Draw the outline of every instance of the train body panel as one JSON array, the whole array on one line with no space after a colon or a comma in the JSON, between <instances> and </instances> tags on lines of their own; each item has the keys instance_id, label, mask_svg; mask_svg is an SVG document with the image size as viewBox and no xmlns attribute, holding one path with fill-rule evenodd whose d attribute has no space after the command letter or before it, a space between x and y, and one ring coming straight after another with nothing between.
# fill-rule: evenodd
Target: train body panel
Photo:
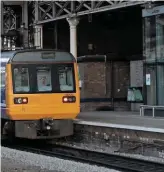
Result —
<instances>
[{"instance_id":1,"label":"train body panel","mask_svg":"<svg viewBox=\"0 0 164 172\"><path fill-rule=\"evenodd\" d=\"M6 98L6 104L8 108L6 109L6 113L9 115L12 120L35 120L43 118L50 118L50 117L54 119L74 119L77 115L79 113L80 107L80 101L79 94L77 93L51 93L23 94L14 94L13 91L13 87L14 83L12 81L12 75L9 74L12 73L11 68L11 64L8 64L6 70L8 76L7 79L6 87L7 91ZM20 104L15 104L13 100L18 97L20 97L20 98L24 97L28 99L28 103L19 105ZM68 96L73 96L76 98L76 102L72 103L63 103L63 97L67 97ZM78 76L75 71L75 80L77 80ZM78 90L78 86L76 84L76 90ZM76 68L76 65L74 65L74 68Z\"/></svg>"},{"instance_id":2,"label":"train body panel","mask_svg":"<svg viewBox=\"0 0 164 172\"><path fill-rule=\"evenodd\" d=\"M0 105L1 111L1 118L8 119L10 119L10 117L6 112L7 107L6 106L6 83L5 85L6 81L6 66L10 58L10 56L8 56L12 53L5 53L5 56L1 54L0 62L1 76L1 83L0 87L1 95L1 101Z\"/></svg>"},{"instance_id":3,"label":"train body panel","mask_svg":"<svg viewBox=\"0 0 164 172\"><path fill-rule=\"evenodd\" d=\"M79 112L79 106L78 102L66 104L67 103L63 104L63 102L62 98L67 95L65 94L61 95L63 94L56 95L58 94L52 94L51 96L46 94L34 95L30 95L32 94L26 95L18 95L11 98L10 102L12 101L14 97L27 97L28 99L28 104L18 105L13 104L13 102L9 105L8 106L7 114L9 114L13 120L31 120L44 118L46 117L56 119L69 119L67 118L73 119L76 117ZM72 96L76 96L76 94L71 94Z\"/></svg>"},{"instance_id":4,"label":"train body panel","mask_svg":"<svg viewBox=\"0 0 164 172\"><path fill-rule=\"evenodd\" d=\"M67 136L73 134L73 119L80 113L80 99L77 64L72 55L66 52L50 50L32 50L26 51L27 50L18 52L5 53L1 55L1 79L3 74L3 80L1 80L1 118L3 121L3 129L4 133L9 133L14 131L15 136L34 139L45 138L57 138Z\"/></svg>"},{"instance_id":5,"label":"train body panel","mask_svg":"<svg viewBox=\"0 0 164 172\"><path fill-rule=\"evenodd\" d=\"M0 106L1 110L1 118L6 119L10 119L10 117L7 113L6 100L6 88L5 87L1 87L1 102Z\"/></svg>"}]
</instances>

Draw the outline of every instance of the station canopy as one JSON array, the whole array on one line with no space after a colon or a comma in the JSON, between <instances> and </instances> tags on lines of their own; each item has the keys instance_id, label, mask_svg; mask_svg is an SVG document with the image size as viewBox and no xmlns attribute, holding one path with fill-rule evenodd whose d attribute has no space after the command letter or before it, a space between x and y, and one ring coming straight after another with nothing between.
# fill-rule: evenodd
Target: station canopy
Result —
<instances>
[{"instance_id":1,"label":"station canopy","mask_svg":"<svg viewBox=\"0 0 164 172\"><path fill-rule=\"evenodd\" d=\"M31 1L32 2L36 12L36 10L38 11L37 15L34 16L38 18L37 22L38 20L37 24L40 24L49 22L66 18L71 17L72 17L91 14L106 11L113 10L130 6L139 5L141 5L145 3L145 1L134 1L114 0L107 0L105 1L35 1L37 2Z\"/></svg>"}]
</instances>

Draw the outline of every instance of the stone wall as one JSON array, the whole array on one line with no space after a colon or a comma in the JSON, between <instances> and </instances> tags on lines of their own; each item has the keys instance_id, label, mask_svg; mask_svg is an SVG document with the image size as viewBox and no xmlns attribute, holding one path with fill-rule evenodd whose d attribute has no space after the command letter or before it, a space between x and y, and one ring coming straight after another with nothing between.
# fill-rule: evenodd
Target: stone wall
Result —
<instances>
[{"instance_id":1,"label":"stone wall","mask_svg":"<svg viewBox=\"0 0 164 172\"><path fill-rule=\"evenodd\" d=\"M82 112L95 111L100 111L109 110L109 111L114 109L116 111L129 111L130 107L130 103L121 101L119 102L114 102L112 106L111 102L89 102L81 103L81 110Z\"/></svg>"},{"instance_id":2,"label":"stone wall","mask_svg":"<svg viewBox=\"0 0 164 172\"><path fill-rule=\"evenodd\" d=\"M83 86L81 92L81 98L97 98L104 97L106 96L105 92L106 88L105 75L105 63L101 62L91 62L87 63L79 63L79 69L82 81L83 81Z\"/></svg>"},{"instance_id":3,"label":"stone wall","mask_svg":"<svg viewBox=\"0 0 164 172\"><path fill-rule=\"evenodd\" d=\"M67 139L59 139L57 143L55 140L55 144L70 146L81 148L108 153L117 153L125 155L134 157L136 154L136 157L140 155L141 156L139 157L144 159L147 155L148 156L159 158L164 158L164 152L163 148L164 142L164 134L162 133L151 132L143 131L136 131L127 129L111 128L107 127L91 126L87 125L75 124L74 127L74 135L70 137L67 137Z\"/></svg>"}]
</instances>

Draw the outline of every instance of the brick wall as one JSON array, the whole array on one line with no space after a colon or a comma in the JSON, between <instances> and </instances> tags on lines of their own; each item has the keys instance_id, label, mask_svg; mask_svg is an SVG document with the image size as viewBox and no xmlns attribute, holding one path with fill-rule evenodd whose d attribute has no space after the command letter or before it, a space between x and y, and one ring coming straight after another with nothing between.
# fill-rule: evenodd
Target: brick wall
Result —
<instances>
[{"instance_id":1,"label":"brick wall","mask_svg":"<svg viewBox=\"0 0 164 172\"><path fill-rule=\"evenodd\" d=\"M83 86L81 92L81 98L97 98L104 97L106 96L105 92L106 88L105 75L105 63L101 62L93 63L95 62L91 62L87 63L79 63L79 67L81 78L83 82Z\"/></svg>"},{"instance_id":2,"label":"brick wall","mask_svg":"<svg viewBox=\"0 0 164 172\"><path fill-rule=\"evenodd\" d=\"M81 92L81 97L82 99L91 98L110 98L114 95L114 98L125 98L127 95L127 89L129 85L129 63L127 62L114 62L113 65L113 78L112 80L111 69L111 62L106 62L108 63L102 62L89 62L87 63L79 63L79 69L81 77L81 79L83 82L83 86ZM104 102L100 101L102 102L85 102L81 103L81 111L94 111L102 107L110 107L112 106L110 101L108 102ZM118 102L114 102L114 109L117 110L129 110L130 106L126 101L116 101ZM113 90L111 90L112 88L112 84L113 86Z\"/></svg>"},{"instance_id":3,"label":"brick wall","mask_svg":"<svg viewBox=\"0 0 164 172\"><path fill-rule=\"evenodd\" d=\"M101 110L103 106L104 107L109 107L110 110L111 104L110 102L89 102L87 103L81 103L81 110L82 112L95 111L99 109Z\"/></svg>"}]
</instances>

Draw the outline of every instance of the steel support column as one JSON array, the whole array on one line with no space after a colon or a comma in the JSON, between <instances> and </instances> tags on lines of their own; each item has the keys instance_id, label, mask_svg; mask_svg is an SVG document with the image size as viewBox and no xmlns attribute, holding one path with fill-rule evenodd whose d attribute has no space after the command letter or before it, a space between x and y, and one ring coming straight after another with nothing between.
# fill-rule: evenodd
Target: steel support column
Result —
<instances>
[{"instance_id":1,"label":"steel support column","mask_svg":"<svg viewBox=\"0 0 164 172\"><path fill-rule=\"evenodd\" d=\"M69 22L70 30L70 51L76 59L77 57L77 26L79 23L79 18L75 17L71 17L73 18L67 18L68 24ZM82 82L80 78L80 74L78 71L79 75L79 86L81 89L82 85ZM79 67L78 70L79 72Z\"/></svg>"},{"instance_id":2,"label":"steel support column","mask_svg":"<svg viewBox=\"0 0 164 172\"><path fill-rule=\"evenodd\" d=\"M59 23L55 22L54 31L54 39L55 45L55 49L58 49L58 24Z\"/></svg>"},{"instance_id":3,"label":"steel support column","mask_svg":"<svg viewBox=\"0 0 164 172\"><path fill-rule=\"evenodd\" d=\"M3 7L4 8L3 2L1 0L1 35L5 34L4 33L4 26L3 22L4 20L3 21L4 16L3 12L4 13Z\"/></svg>"},{"instance_id":4,"label":"steel support column","mask_svg":"<svg viewBox=\"0 0 164 172\"><path fill-rule=\"evenodd\" d=\"M3 11L4 6L3 8L3 3L1 0L1 49L3 49L4 46L4 42L3 38L5 37L2 36L4 33L4 23L3 25L4 19L3 21L4 17L4 13L3 15L4 9Z\"/></svg>"},{"instance_id":5,"label":"steel support column","mask_svg":"<svg viewBox=\"0 0 164 172\"><path fill-rule=\"evenodd\" d=\"M70 52L75 56L73 57L77 58L77 26L79 22L79 19L75 17L71 18L67 18L68 24L69 22L70 30Z\"/></svg>"},{"instance_id":6,"label":"steel support column","mask_svg":"<svg viewBox=\"0 0 164 172\"><path fill-rule=\"evenodd\" d=\"M23 24L24 27L22 33L23 31L22 35L23 33L23 43L24 47L28 47L28 41L29 43L28 38L28 2L27 1L23 1L22 10L22 22L24 25Z\"/></svg>"},{"instance_id":7,"label":"steel support column","mask_svg":"<svg viewBox=\"0 0 164 172\"><path fill-rule=\"evenodd\" d=\"M34 27L34 46L38 49L42 49L43 47L43 26L41 25L35 25ZM36 1L35 4L35 22L34 23L36 24L38 22L39 18L39 8L38 1Z\"/></svg>"},{"instance_id":8,"label":"steel support column","mask_svg":"<svg viewBox=\"0 0 164 172\"><path fill-rule=\"evenodd\" d=\"M36 25L34 28L34 45L36 48L37 49L42 49L43 47L43 29L42 25Z\"/></svg>"}]
</instances>

